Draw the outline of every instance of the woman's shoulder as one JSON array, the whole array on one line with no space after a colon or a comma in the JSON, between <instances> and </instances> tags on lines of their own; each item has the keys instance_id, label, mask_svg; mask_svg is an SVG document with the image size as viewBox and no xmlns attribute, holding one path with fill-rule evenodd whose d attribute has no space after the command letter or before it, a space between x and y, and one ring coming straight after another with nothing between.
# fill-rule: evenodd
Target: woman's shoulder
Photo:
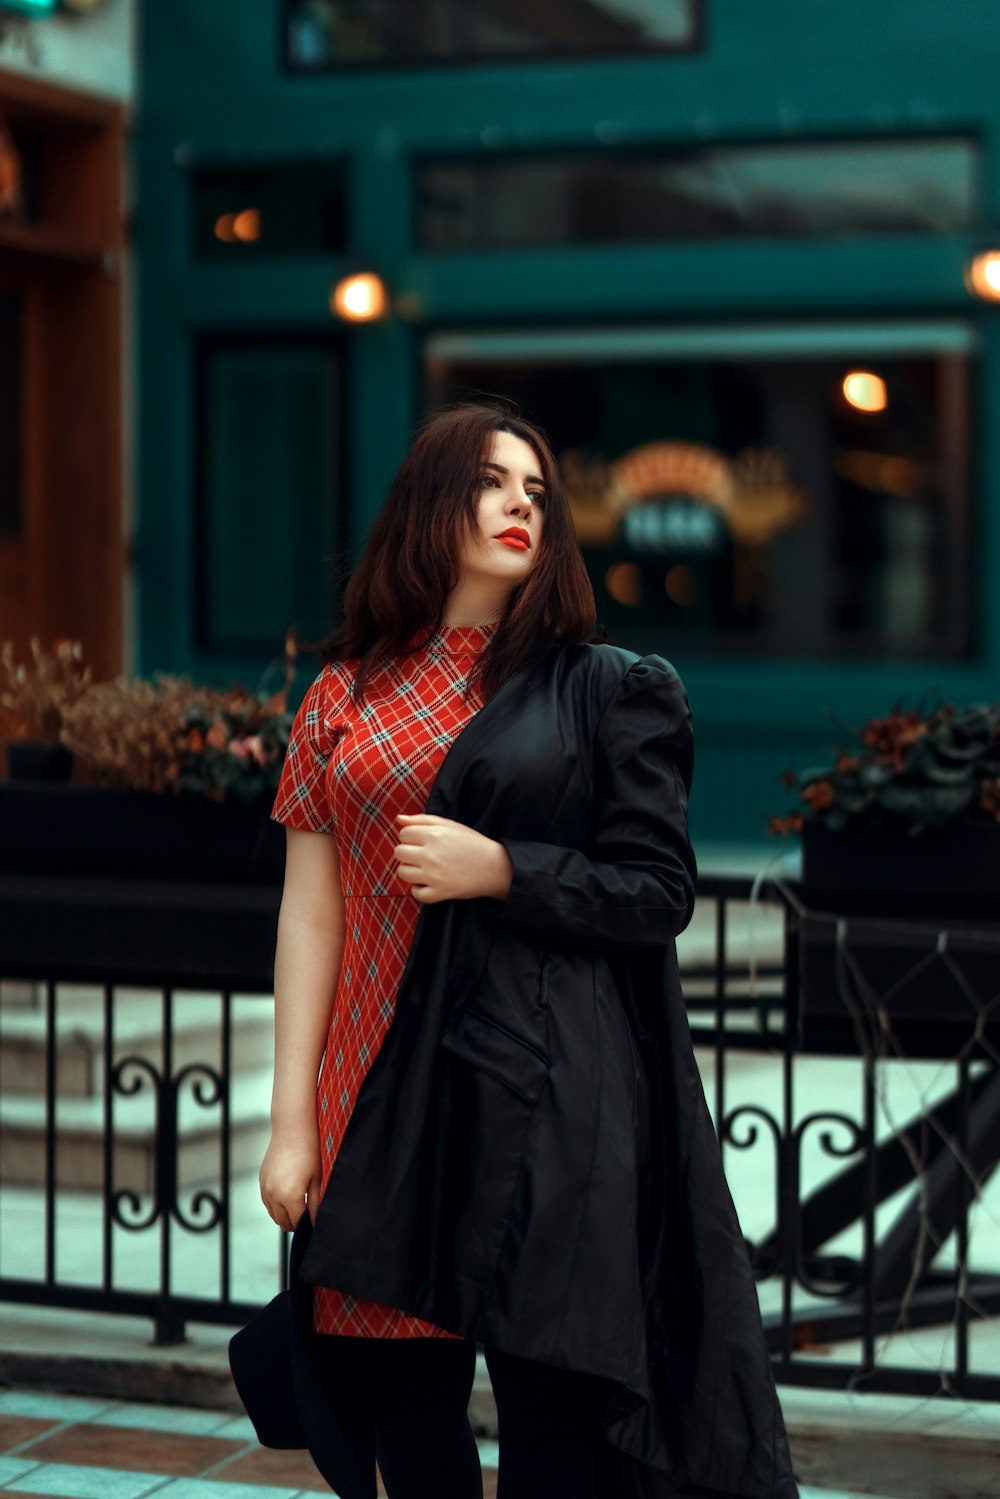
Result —
<instances>
[{"instance_id":1,"label":"woman's shoulder","mask_svg":"<svg viewBox=\"0 0 1000 1499\"><path fill-rule=\"evenodd\" d=\"M339 659L325 661L317 670L307 688L299 710L306 724L317 728L327 726L344 716L352 701L350 693L357 663Z\"/></svg>"},{"instance_id":2,"label":"woman's shoulder","mask_svg":"<svg viewBox=\"0 0 1000 1499\"><path fill-rule=\"evenodd\" d=\"M679 674L670 661L659 653L641 653L607 642L587 642L567 647L564 656L568 673L607 688L609 692L614 692L625 679L662 679L669 684L680 683Z\"/></svg>"}]
</instances>

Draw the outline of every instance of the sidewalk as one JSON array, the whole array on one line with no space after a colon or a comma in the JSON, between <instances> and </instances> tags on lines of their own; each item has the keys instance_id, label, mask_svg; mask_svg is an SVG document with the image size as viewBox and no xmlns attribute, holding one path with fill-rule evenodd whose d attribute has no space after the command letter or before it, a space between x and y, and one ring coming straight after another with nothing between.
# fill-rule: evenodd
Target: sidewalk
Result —
<instances>
[{"instance_id":1,"label":"sidewalk","mask_svg":"<svg viewBox=\"0 0 1000 1499\"><path fill-rule=\"evenodd\" d=\"M230 1328L192 1327L190 1341L173 1348L150 1348L148 1321L5 1305L0 1374L0 1422L0 1492L60 1495L68 1499L139 1499L155 1490L176 1499L292 1499L293 1495L330 1492L303 1454L272 1452L259 1448L233 1388L225 1355ZM1000 1406L941 1398L932 1400L782 1387L779 1391L803 1499L834 1499L863 1495L900 1499L993 1499L1000 1487ZM494 1499L497 1461L495 1410L485 1365L481 1358L469 1410L484 1466L484 1499ZM87 1398L55 1390L87 1392Z\"/></svg>"},{"instance_id":2,"label":"sidewalk","mask_svg":"<svg viewBox=\"0 0 1000 1499\"><path fill-rule=\"evenodd\" d=\"M98 1401L24 1391L0 1391L0 1493L63 1496L67 1499L138 1499L154 1493L164 1499L292 1499L305 1494L329 1495L331 1491L306 1453L265 1450L258 1445L249 1419L211 1410ZM484 1499L494 1499L496 1488L496 1446L487 1441L479 1445L484 1472Z\"/></svg>"},{"instance_id":3,"label":"sidewalk","mask_svg":"<svg viewBox=\"0 0 1000 1499\"><path fill-rule=\"evenodd\" d=\"M313 1494L330 1495L330 1490L305 1453L265 1451L256 1442L249 1420L215 1411L93 1400L16 1390L0 1391L0 1491L5 1495L59 1496L63 1499L202 1499L301 1499ZM484 1482L484 1499L495 1499L498 1449L494 1441L479 1442ZM851 1493L803 1486L801 1499L855 1499L855 1494L873 1494L869 1487ZM912 1489L913 1496L930 1491Z\"/></svg>"}]
</instances>

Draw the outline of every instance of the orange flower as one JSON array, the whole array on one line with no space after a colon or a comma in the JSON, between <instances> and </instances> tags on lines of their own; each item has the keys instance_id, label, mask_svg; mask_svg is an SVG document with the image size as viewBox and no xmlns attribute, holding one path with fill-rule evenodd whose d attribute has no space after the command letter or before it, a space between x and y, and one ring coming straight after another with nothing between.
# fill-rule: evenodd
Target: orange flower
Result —
<instances>
[{"instance_id":1,"label":"orange flower","mask_svg":"<svg viewBox=\"0 0 1000 1499\"><path fill-rule=\"evenodd\" d=\"M225 728L221 723L215 722L209 729L205 737L205 741L208 746L215 749L225 749L227 745L227 736Z\"/></svg>"},{"instance_id":2,"label":"orange flower","mask_svg":"<svg viewBox=\"0 0 1000 1499\"><path fill-rule=\"evenodd\" d=\"M861 742L871 747L877 756L898 769L905 769L905 751L925 735L928 728L927 720L915 711L904 713L897 709L882 718L871 719L863 726L858 735Z\"/></svg>"},{"instance_id":3,"label":"orange flower","mask_svg":"<svg viewBox=\"0 0 1000 1499\"><path fill-rule=\"evenodd\" d=\"M793 812L784 817L771 816L768 821L768 834L772 836L784 836L801 833L804 818L800 812Z\"/></svg>"},{"instance_id":4,"label":"orange flower","mask_svg":"<svg viewBox=\"0 0 1000 1499\"><path fill-rule=\"evenodd\" d=\"M827 780L818 780L803 788L800 799L807 804L813 812L817 812L833 805L836 799L833 785Z\"/></svg>"}]
</instances>

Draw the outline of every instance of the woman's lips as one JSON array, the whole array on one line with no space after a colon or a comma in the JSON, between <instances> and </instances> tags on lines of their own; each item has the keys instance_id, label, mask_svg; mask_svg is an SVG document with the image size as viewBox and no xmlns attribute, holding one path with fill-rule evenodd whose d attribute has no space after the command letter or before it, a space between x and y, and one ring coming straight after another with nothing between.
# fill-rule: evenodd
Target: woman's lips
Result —
<instances>
[{"instance_id":1,"label":"woman's lips","mask_svg":"<svg viewBox=\"0 0 1000 1499\"><path fill-rule=\"evenodd\" d=\"M519 538L511 536L501 536L497 538L502 543L520 550L527 550L529 545Z\"/></svg>"}]
</instances>

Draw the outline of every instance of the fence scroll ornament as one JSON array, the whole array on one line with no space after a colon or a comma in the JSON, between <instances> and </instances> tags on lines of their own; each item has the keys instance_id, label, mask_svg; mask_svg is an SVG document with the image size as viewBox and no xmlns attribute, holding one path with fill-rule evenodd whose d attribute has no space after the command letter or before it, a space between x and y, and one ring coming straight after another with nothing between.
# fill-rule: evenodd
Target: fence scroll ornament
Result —
<instances>
[{"instance_id":1,"label":"fence scroll ornament","mask_svg":"<svg viewBox=\"0 0 1000 1499\"><path fill-rule=\"evenodd\" d=\"M969 1339L976 1320L1000 1315L1000 1270L973 1270L970 1263L973 1212L979 1228L1000 1229L1000 1211L986 1190L1000 1157L1000 924L855 916L812 910L802 904L800 888L766 871L754 884L752 902L780 897L788 911L788 1013L785 1125L756 1104L733 1109L721 1120L720 1142L742 1151L751 1148L763 1126L770 1134L775 1163L776 1229L750 1248L758 1277L785 1276L784 1352L860 1338L862 1355L848 1385L998 1398L1000 1380L970 1368ZM838 1111L812 1113L792 1125L792 1055L814 1052L861 1058L861 1120ZM803 1137L818 1127L822 1151L851 1163L808 1192L802 1177ZM941 1354L932 1359L924 1341L909 1339L915 1366L902 1371L884 1361L891 1337L931 1326L941 1330ZM861 1255L823 1254L825 1245L850 1228L861 1228ZM837 1303L827 1316L813 1306L791 1313L792 1280L813 1297ZM875 1213L906 1189L890 1226L877 1233ZM902 1076L918 1104L910 1113L894 1099ZM753 952L749 968L750 1004L760 996ZM955 1263L946 1263L952 1240Z\"/></svg>"},{"instance_id":2,"label":"fence scroll ornament","mask_svg":"<svg viewBox=\"0 0 1000 1499\"><path fill-rule=\"evenodd\" d=\"M146 1058L130 1055L120 1060L112 1070L110 1086L113 1093L125 1097L134 1097L147 1085L152 1088L155 1101L155 1146L152 1187L148 1209L143 1216L140 1194L128 1187L111 1192L111 1215L116 1226L137 1232L149 1229L162 1218L171 1218L190 1233L206 1233L220 1226L225 1212L221 1196L204 1187L196 1191L185 1209L178 1194L178 1166L180 1150L179 1105L184 1088L189 1085L195 1103L206 1110L223 1104L226 1084L220 1073L205 1063L189 1063L171 1076Z\"/></svg>"}]
</instances>

